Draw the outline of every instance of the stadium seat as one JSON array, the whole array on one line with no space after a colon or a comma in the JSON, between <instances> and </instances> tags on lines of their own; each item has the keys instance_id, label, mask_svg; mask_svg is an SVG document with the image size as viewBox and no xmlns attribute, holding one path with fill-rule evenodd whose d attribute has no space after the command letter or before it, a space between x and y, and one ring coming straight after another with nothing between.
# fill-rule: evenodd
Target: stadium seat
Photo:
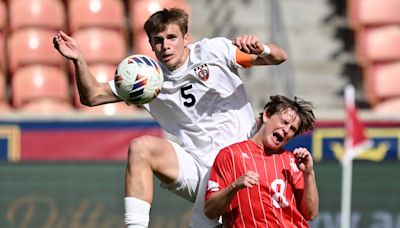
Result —
<instances>
[{"instance_id":1,"label":"stadium seat","mask_svg":"<svg viewBox=\"0 0 400 228\"><path fill-rule=\"evenodd\" d=\"M63 100L52 99L42 98L43 99L38 99L32 100L24 104L20 107L19 107L18 111L22 113L29 113L31 116L32 114L39 115L47 115L58 114L56 115L65 114L71 114L75 112L75 110L71 103Z\"/></svg>"},{"instance_id":2,"label":"stadium seat","mask_svg":"<svg viewBox=\"0 0 400 228\"><path fill-rule=\"evenodd\" d=\"M397 116L400 112L400 95L399 97L391 98L378 104L372 109L373 113L378 114L394 114Z\"/></svg>"},{"instance_id":3,"label":"stadium seat","mask_svg":"<svg viewBox=\"0 0 400 228\"><path fill-rule=\"evenodd\" d=\"M365 26L389 24L400 24L400 0L347 0L348 6L348 20L351 27L355 29Z\"/></svg>"},{"instance_id":4,"label":"stadium seat","mask_svg":"<svg viewBox=\"0 0 400 228\"><path fill-rule=\"evenodd\" d=\"M3 71L1 70L5 69L6 65L6 57L5 52L6 54L5 47L5 32L4 34L1 30L0 33L0 70Z\"/></svg>"},{"instance_id":5,"label":"stadium seat","mask_svg":"<svg viewBox=\"0 0 400 228\"><path fill-rule=\"evenodd\" d=\"M127 51L127 44L122 34L118 32L112 30L97 28L89 28L87 29L79 30L74 33L73 36L80 45L82 51L89 65L93 64L104 63L117 65L122 59L126 57Z\"/></svg>"},{"instance_id":6,"label":"stadium seat","mask_svg":"<svg viewBox=\"0 0 400 228\"><path fill-rule=\"evenodd\" d=\"M82 106L79 110L84 113L98 115L110 116L121 115L132 115L136 114L137 110L136 106L132 105L128 105L123 102L119 102L115 103L111 103L103 105L101 105L93 107Z\"/></svg>"},{"instance_id":7,"label":"stadium seat","mask_svg":"<svg viewBox=\"0 0 400 228\"><path fill-rule=\"evenodd\" d=\"M400 59L400 25L385 25L387 26L370 27L366 27L362 29L356 33L356 56L357 60L361 65L368 64L371 62L382 61L387 61L396 60Z\"/></svg>"},{"instance_id":8,"label":"stadium seat","mask_svg":"<svg viewBox=\"0 0 400 228\"><path fill-rule=\"evenodd\" d=\"M8 21L7 8L6 3L2 0L0 0L0 69L5 69L2 67L5 67L5 40L7 35L8 25Z\"/></svg>"},{"instance_id":9,"label":"stadium seat","mask_svg":"<svg viewBox=\"0 0 400 228\"><path fill-rule=\"evenodd\" d=\"M12 107L10 106L8 102L4 101L0 101L0 115L4 113L13 111Z\"/></svg>"},{"instance_id":10,"label":"stadium seat","mask_svg":"<svg viewBox=\"0 0 400 228\"><path fill-rule=\"evenodd\" d=\"M395 62L379 63L375 63L370 65L365 68L364 81L364 86L365 96L368 102L372 105L376 105L385 100L395 97L400 97L400 90L398 86L400 85L400 60Z\"/></svg>"},{"instance_id":11,"label":"stadium seat","mask_svg":"<svg viewBox=\"0 0 400 228\"><path fill-rule=\"evenodd\" d=\"M8 100L7 93L6 79L3 74L4 73L0 72L0 102L2 101L6 101Z\"/></svg>"},{"instance_id":12,"label":"stadium seat","mask_svg":"<svg viewBox=\"0 0 400 228\"><path fill-rule=\"evenodd\" d=\"M138 31L144 32L143 27L145 22L149 17L153 13L164 8L171 8L175 7L184 9L186 12L190 13L190 8L187 0L173 0L175 1L167 0L129 0L129 15L130 25L134 36Z\"/></svg>"},{"instance_id":13,"label":"stadium seat","mask_svg":"<svg viewBox=\"0 0 400 228\"><path fill-rule=\"evenodd\" d=\"M8 25L8 19L7 6L5 1L4 0L0 0L0 31L3 31L7 29Z\"/></svg>"},{"instance_id":14,"label":"stadium seat","mask_svg":"<svg viewBox=\"0 0 400 228\"><path fill-rule=\"evenodd\" d=\"M154 59L156 59L156 57L154 53L148 40L147 34L143 31L144 32L138 32L133 35L132 48L133 53L136 54L143 54L148 56Z\"/></svg>"},{"instance_id":15,"label":"stadium seat","mask_svg":"<svg viewBox=\"0 0 400 228\"><path fill-rule=\"evenodd\" d=\"M33 100L45 98L59 100L67 102L71 102L70 95L69 84L68 79L64 71L56 67L49 66L43 65L31 65L18 69L20 70L16 71L12 78L12 103L14 107L19 108L26 103Z\"/></svg>"},{"instance_id":16,"label":"stadium seat","mask_svg":"<svg viewBox=\"0 0 400 228\"><path fill-rule=\"evenodd\" d=\"M126 28L125 23L125 17L124 4L123 0L70 0L68 3L69 27L71 35L78 30L90 27L100 27L114 29L125 33Z\"/></svg>"},{"instance_id":17,"label":"stadium seat","mask_svg":"<svg viewBox=\"0 0 400 228\"><path fill-rule=\"evenodd\" d=\"M66 10L64 4L61 0L13 0L9 2L9 8L10 28L11 32L23 28L38 27L47 29L56 30L64 30L66 23Z\"/></svg>"},{"instance_id":18,"label":"stadium seat","mask_svg":"<svg viewBox=\"0 0 400 228\"><path fill-rule=\"evenodd\" d=\"M11 74L19 67L31 64L48 64L64 68L66 61L57 51L53 46L52 40L54 36L54 32L48 30L33 28L28 29L22 29L14 31L9 37L8 40L7 52L8 58L8 69Z\"/></svg>"},{"instance_id":19,"label":"stadium seat","mask_svg":"<svg viewBox=\"0 0 400 228\"><path fill-rule=\"evenodd\" d=\"M89 70L94 77L100 82L107 82L114 79L115 73L117 66L118 65L104 64L92 64L90 65L89 66Z\"/></svg>"}]
</instances>

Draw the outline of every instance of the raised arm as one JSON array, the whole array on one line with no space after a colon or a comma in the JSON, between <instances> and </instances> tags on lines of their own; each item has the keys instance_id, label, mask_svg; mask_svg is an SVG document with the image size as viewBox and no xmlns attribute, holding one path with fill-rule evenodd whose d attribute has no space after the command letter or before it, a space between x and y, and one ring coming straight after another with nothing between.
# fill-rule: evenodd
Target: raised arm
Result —
<instances>
[{"instance_id":1,"label":"raised arm","mask_svg":"<svg viewBox=\"0 0 400 228\"><path fill-rule=\"evenodd\" d=\"M258 174L252 171L248 171L240 177L225 188L219 191L211 193L211 196L206 199L204 211L206 216L210 219L214 219L223 214L236 194L240 189L253 187L254 185L258 183Z\"/></svg>"},{"instance_id":2,"label":"raised arm","mask_svg":"<svg viewBox=\"0 0 400 228\"><path fill-rule=\"evenodd\" d=\"M266 44L262 43L257 36L253 35L245 35L237 37L233 40L233 44L237 46L241 51L248 54L252 54L251 57L251 61L252 65L277 65L283 63L287 58L287 54L283 49L272 43Z\"/></svg>"},{"instance_id":3,"label":"raised arm","mask_svg":"<svg viewBox=\"0 0 400 228\"><path fill-rule=\"evenodd\" d=\"M108 83L100 83L93 77L89 71L87 63L81 51L78 43L71 37L64 33L65 32L59 31L54 37L53 42L54 46L59 52L63 56L68 59L73 61L74 66L75 70L75 77L81 103L88 106L94 106L102 104L115 102L118 101L122 101L118 97L114 95Z\"/></svg>"},{"instance_id":4,"label":"raised arm","mask_svg":"<svg viewBox=\"0 0 400 228\"><path fill-rule=\"evenodd\" d=\"M299 169L303 172L304 180L304 188L302 196L300 200L300 210L303 216L308 220L312 220L318 215L319 205L319 197L316 182L315 173L313 167L313 161L312 157L310 153L307 149L303 148L296 148L293 153L299 161L298 165Z\"/></svg>"}]
</instances>

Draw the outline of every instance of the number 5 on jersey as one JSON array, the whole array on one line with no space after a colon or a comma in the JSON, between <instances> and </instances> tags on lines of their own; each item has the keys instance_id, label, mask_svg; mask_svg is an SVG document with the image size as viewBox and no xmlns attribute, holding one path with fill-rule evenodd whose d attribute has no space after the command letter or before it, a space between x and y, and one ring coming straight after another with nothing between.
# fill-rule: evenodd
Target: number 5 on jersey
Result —
<instances>
[{"instance_id":1,"label":"number 5 on jersey","mask_svg":"<svg viewBox=\"0 0 400 228\"><path fill-rule=\"evenodd\" d=\"M190 84L186 86L181 88L181 95L184 99L184 100L183 104L187 107L193 107L196 102L195 96L191 93L190 92L191 87L192 89L192 85Z\"/></svg>"}]
</instances>

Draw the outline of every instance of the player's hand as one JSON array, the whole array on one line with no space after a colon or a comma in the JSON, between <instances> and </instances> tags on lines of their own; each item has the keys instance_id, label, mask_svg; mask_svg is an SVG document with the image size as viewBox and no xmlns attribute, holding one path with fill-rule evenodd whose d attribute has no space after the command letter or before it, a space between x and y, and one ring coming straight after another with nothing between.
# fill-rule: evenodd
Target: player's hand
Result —
<instances>
[{"instance_id":1,"label":"player's hand","mask_svg":"<svg viewBox=\"0 0 400 228\"><path fill-rule=\"evenodd\" d=\"M293 152L296 158L296 162L298 167L301 171L305 173L309 173L313 172L313 159L310 152L305 148L299 147L301 148L296 148Z\"/></svg>"},{"instance_id":2,"label":"player's hand","mask_svg":"<svg viewBox=\"0 0 400 228\"><path fill-rule=\"evenodd\" d=\"M263 44L256 35L244 35L242 36L237 37L233 40L233 44L239 48L242 52L250 54L260 55L263 51L264 49Z\"/></svg>"},{"instance_id":3,"label":"player's hand","mask_svg":"<svg viewBox=\"0 0 400 228\"><path fill-rule=\"evenodd\" d=\"M255 185L259 183L259 177L257 173L253 171L248 171L240 177L235 181L232 184L232 186L236 191L248 187L246 188L251 188Z\"/></svg>"},{"instance_id":4,"label":"player's hand","mask_svg":"<svg viewBox=\"0 0 400 228\"><path fill-rule=\"evenodd\" d=\"M69 59L74 60L78 59L79 55L81 55L80 47L74 39L63 32L62 31L58 32L57 32L53 39L53 44L56 49L60 52L60 54Z\"/></svg>"}]
</instances>

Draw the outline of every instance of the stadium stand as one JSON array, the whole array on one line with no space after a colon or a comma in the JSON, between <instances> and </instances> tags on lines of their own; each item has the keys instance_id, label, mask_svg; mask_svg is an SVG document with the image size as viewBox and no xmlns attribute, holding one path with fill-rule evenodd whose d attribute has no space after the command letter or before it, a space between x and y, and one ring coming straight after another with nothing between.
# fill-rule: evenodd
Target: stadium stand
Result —
<instances>
[{"instance_id":1,"label":"stadium stand","mask_svg":"<svg viewBox=\"0 0 400 228\"><path fill-rule=\"evenodd\" d=\"M1 30L0 32L0 71L3 72L6 66L5 66L6 64L5 51L4 47L5 49L5 32L4 34Z\"/></svg>"},{"instance_id":2,"label":"stadium stand","mask_svg":"<svg viewBox=\"0 0 400 228\"><path fill-rule=\"evenodd\" d=\"M101 28L97 27L90 28L79 30L74 33L73 36L80 45L82 51L89 65L97 63L104 63L117 65L127 54L127 44L125 41L124 37L121 33L111 30Z\"/></svg>"},{"instance_id":3,"label":"stadium stand","mask_svg":"<svg viewBox=\"0 0 400 228\"><path fill-rule=\"evenodd\" d=\"M22 0L13 0L9 2L9 8L10 28L11 32L19 29L26 28L39 27L44 29L57 30L64 30L66 25L66 10L64 4L61 0L28 0L30 1Z\"/></svg>"},{"instance_id":4,"label":"stadium stand","mask_svg":"<svg viewBox=\"0 0 400 228\"><path fill-rule=\"evenodd\" d=\"M400 91L398 87L400 84L400 61L394 61L392 62L376 62L365 67L366 71L364 75L364 84L366 87L364 89L366 93L366 97L370 104L375 105L385 100L398 97L400 99Z\"/></svg>"},{"instance_id":5,"label":"stadium stand","mask_svg":"<svg viewBox=\"0 0 400 228\"><path fill-rule=\"evenodd\" d=\"M356 61L352 48L333 57L342 44L350 46L352 42L337 42L338 28L348 28L344 18L335 18L327 23L322 22L332 8L328 3L347 2L351 4L374 4L358 16L365 19L371 16L377 16L378 9L384 8L378 15L385 17L391 14L390 25L396 25L400 10L390 3L399 4L400 0L325 0L321 1L299 0L232 0L228 1L188 0L192 9L190 21L195 37L225 36L231 38L240 34L257 34L266 42L275 42L280 45L287 43L289 61L277 67L247 69L241 73L256 112L262 108L266 96L284 91L278 89L283 85L290 85L294 95L314 101L318 122L316 131L297 137L294 146L303 145L322 155L315 167L319 174L320 214L309 226L339 227L340 214L337 203L340 199L340 184L341 164L334 153L344 138L342 90L345 83L355 83L374 80L380 88L371 88L376 103L359 115L368 125L367 136L376 143L370 152L376 153L386 148L384 161L354 161L352 222L360 227L389 227L399 223L399 184L397 172L399 157L398 137L400 101L394 90L397 82L395 61L371 62L364 65L364 77L343 71L345 65ZM0 75L0 115L9 109L12 113L3 115L1 128L17 131L17 135L3 135L0 141L1 205L0 227L42 227L44 220L49 217L47 227L109 226L124 227L121 217L121 197L124 193L123 185L127 146L134 137L155 132L155 136L165 137L155 124L141 121L139 111L133 106L129 107L122 103L82 109L72 105L76 101L69 102L46 98L34 99L14 110L10 103L13 99L12 76L18 77L22 70L33 66L33 59L15 65L14 75L8 73L8 64L4 65L4 86ZM150 227L187 227L192 205L155 185L154 200ZM125 50L152 55L142 26L148 14L139 7L131 8L136 4L146 3L147 10L160 7L160 1L180 5L181 0L123 0L126 26L131 36ZM106 77L102 72L111 72L112 65L95 62L89 66L97 79L103 81ZM72 34L69 25L70 19L69 3L87 0L62 0L66 11L66 32L73 35L90 27L85 25ZM2 6L18 0L0 0L0 26L8 27L7 6L2 14ZM4 45L4 54L10 54L12 40L6 32L0 28L0 38L11 43ZM48 67L58 66L58 62L49 64L42 57L52 56L53 47L45 53L35 59ZM55 121L48 117L45 121L36 121L35 116L44 114L56 114ZM375 22L366 29L387 27L387 21ZM294 70L287 73L292 76L285 82L281 69L289 69L292 64ZM116 113L129 114L129 118L107 118ZM19 44L23 54L32 55L24 46L21 40ZM106 115L100 121L85 114ZM383 189L385 193L372 200L370 196L375 194ZM69 68L59 68L59 74L70 73ZM134 21L138 23L139 32L130 27ZM376 114L390 114L389 117L376 118ZM362 31L360 27L354 21L354 31ZM68 88L73 95L74 86L71 82ZM76 115L71 118L63 114L71 112ZM380 49L372 47L375 52L381 53ZM280 7L271 8L273 2ZM27 114L21 118L19 112ZM31 30L30 26L21 30ZM24 89L34 93L34 89ZM120 42L118 37L114 44ZM109 20L116 18L107 16ZM46 206L49 201L51 208Z\"/></svg>"},{"instance_id":6,"label":"stadium stand","mask_svg":"<svg viewBox=\"0 0 400 228\"><path fill-rule=\"evenodd\" d=\"M52 40L54 35L53 31L37 28L33 28L29 28L16 30L8 37L7 53L8 57L8 70L10 74L13 74L17 68L27 65L32 64L47 64L63 68L65 67L65 59L60 55L56 51L53 46Z\"/></svg>"},{"instance_id":7,"label":"stadium stand","mask_svg":"<svg viewBox=\"0 0 400 228\"><path fill-rule=\"evenodd\" d=\"M361 65L368 64L371 62L384 61L388 61L400 59L400 25L389 24L376 27L367 26L361 29L356 33L356 54L357 60Z\"/></svg>"},{"instance_id":8,"label":"stadium stand","mask_svg":"<svg viewBox=\"0 0 400 228\"><path fill-rule=\"evenodd\" d=\"M159 10L164 8L168 8L177 7L182 8L189 12L190 12L190 8L187 0L176 0L172 1L164 0L129 0L129 13L130 27L134 35L139 31L143 31L143 27L145 22L150 15L155 12Z\"/></svg>"},{"instance_id":9,"label":"stadium stand","mask_svg":"<svg viewBox=\"0 0 400 228\"><path fill-rule=\"evenodd\" d=\"M57 67L50 66L37 64L37 65L32 64L19 69L12 77L12 103L14 107L19 108L28 103L34 100L43 99L50 99L59 100L63 102L70 102L70 89L68 81L68 77L66 76L65 72Z\"/></svg>"},{"instance_id":10,"label":"stadium stand","mask_svg":"<svg viewBox=\"0 0 400 228\"><path fill-rule=\"evenodd\" d=\"M116 65L108 64L91 64L89 67L89 69L93 76L100 82L106 82L110 80L114 79L114 77L116 69Z\"/></svg>"},{"instance_id":11,"label":"stadium stand","mask_svg":"<svg viewBox=\"0 0 400 228\"><path fill-rule=\"evenodd\" d=\"M12 109L10 105L6 102L2 101L0 101L0 108L1 112L0 114L2 114L7 113L12 111Z\"/></svg>"},{"instance_id":12,"label":"stadium stand","mask_svg":"<svg viewBox=\"0 0 400 228\"><path fill-rule=\"evenodd\" d=\"M2 0L0 2L0 71L1 69L2 73L5 68L6 61L5 50L5 40L7 35L8 25L8 16L6 3Z\"/></svg>"},{"instance_id":13,"label":"stadium stand","mask_svg":"<svg viewBox=\"0 0 400 228\"><path fill-rule=\"evenodd\" d=\"M373 107L372 111L377 114L392 115L398 115L398 114L400 110L400 98L399 96L394 98L388 99L379 103Z\"/></svg>"},{"instance_id":14,"label":"stadium stand","mask_svg":"<svg viewBox=\"0 0 400 228\"><path fill-rule=\"evenodd\" d=\"M0 0L0 30L3 30L8 27L8 12L6 2L4 0Z\"/></svg>"},{"instance_id":15,"label":"stadium stand","mask_svg":"<svg viewBox=\"0 0 400 228\"><path fill-rule=\"evenodd\" d=\"M371 0L347 0L348 8L347 15L348 23L355 33L355 59L363 71L363 80L364 96L372 111L377 113L392 112L396 110L400 111L399 106L395 100L400 99L400 94L397 90L396 86L399 82L399 78L400 44L400 1L396 0L383 0L379 1Z\"/></svg>"},{"instance_id":16,"label":"stadium stand","mask_svg":"<svg viewBox=\"0 0 400 228\"><path fill-rule=\"evenodd\" d=\"M347 0L348 8L348 20L349 24L352 28L356 29L360 27L369 26L388 24L400 24L400 1L396 0Z\"/></svg>"},{"instance_id":17,"label":"stadium stand","mask_svg":"<svg viewBox=\"0 0 400 228\"><path fill-rule=\"evenodd\" d=\"M0 108L1 112L7 112L12 110L10 105L8 101L7 90L5 77L3 73L4 72L0 72Z\"/></svg>"},{"instance_id":18,"label":"stadium stand","mask_svg":"<svg viewBox=\"0 0 400 228\"><path fill-rule=\"evenodd\" d=\"M76 113L74 108L71 103L63 100L53 99L43 98L41 99L33 100L29 102L22 105L18 110L19 112L27 114L32 113L34 113L40 115L52 115L56 114L61 115L72 114Z\"/></svg>"},{"instance_id":19,"label":"stadium stand","mask_svg":"<svg viewBox=\"0 0 400 228\"><path fill-rule=\"evenodd\" d=\"M79 110L85 113L90 114L100 115L107 116L113 116L117 114L120 115L130 115L134 114L139 110L133 105L128 105L122 102L118 102L120 103L111 103L99 106L91 107L86 106L82 106Z\"/></svg>"},{"instance_id":20,"label":"stadium stand","mask_svg":"<svg viewBox=\"0 0 400 228\"><path fill-rule=\"evenodd\" d=\"M7 100L6 83L5 78L3 72L0 72L0 101L5 101Z\"/></svg>"},{"instance_id":21,"label":"stadium stand","mask_svg":"<svg viewBox=\"0 0 400 228\"><path fill-rule=\"evenodd\" d=\"M111 29L118 31L126 35L125 15L124 6L124 2L121 0L70 0L68 4L69 32L72 34L79 30L92 27L99 27Z\"/></svg>"},{"instance_id":22,"label":"stadium stand","mask_svg":"<svg viewBox=\"0 0 400 228\"><path fill-rule=\"evenodd\" d=\"M135 54L143 54L155 59L156 57L150 46L149 41L147 35L144 31L137 31L134 35L132 41L132 52Z\"/></svg>"}]
</instances>

